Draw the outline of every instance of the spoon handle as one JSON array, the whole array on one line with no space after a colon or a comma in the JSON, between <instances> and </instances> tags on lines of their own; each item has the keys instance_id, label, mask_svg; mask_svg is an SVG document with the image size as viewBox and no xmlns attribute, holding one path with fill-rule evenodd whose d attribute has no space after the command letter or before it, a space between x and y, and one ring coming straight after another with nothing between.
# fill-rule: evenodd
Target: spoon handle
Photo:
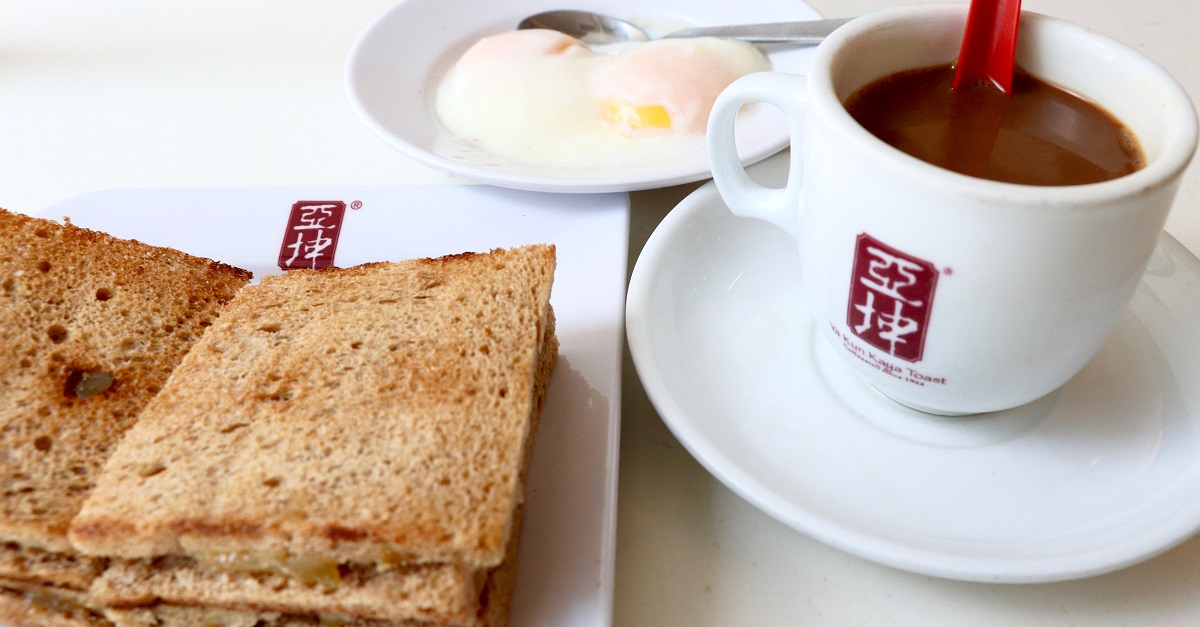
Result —
<instances>
[{"instance_id":1,"label":"spoon handle","mask_svg":"<svg viewBox=\"0 0 1200 627\"><path fill-rule=\"evenodd\" d=\"M1011 95L1015 51L1021 8L1021 0L971 0L964 35L952 85L953 90L979 80L989 80L1002 93Z\"/></svg>"},{"instance_id":2,"label":"spoon handle","mask_svg":"<svg viewBox=\"0 0 1200 627\"><path fill-rule=\"evenodd\" d=\"M807 21L690 28L666 34L663 38L720 37L736 39L751 43L776 43L815 44L820 42L836 29L854 18L842 18L838 19L814 20Z\"/></svg>"}]
</instances>

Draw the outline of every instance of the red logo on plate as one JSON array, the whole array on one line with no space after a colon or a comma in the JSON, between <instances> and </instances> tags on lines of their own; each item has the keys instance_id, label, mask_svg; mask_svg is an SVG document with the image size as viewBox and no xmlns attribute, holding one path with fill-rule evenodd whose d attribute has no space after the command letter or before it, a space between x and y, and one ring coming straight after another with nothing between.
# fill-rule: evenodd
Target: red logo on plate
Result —
<instances>
[{"instance_id":1,"label":"red logo on plate","mask_svg":"<svg viewBox=\"0 0 1200 627\"><path fill-rule=\"evenodd\" d=\"M869 344L891 355L910 362L917 362L921 360L938 274L932 263L914 257L884 244L863 232L857 239L847 314L847 323L853 333Z\"/></svg>"},{"instance_id":2,"label":"red logo on plate","mask_svg":"<svg viewBox=\"0 0 1200 627\"><path fill-rule=\"evenodd\" d=\"M332 266L346 206L343 201L299 201L293 204L278 258L279 267L284 270L299 268L307 268L318 269Z\"/></svg>"}]
</instances>

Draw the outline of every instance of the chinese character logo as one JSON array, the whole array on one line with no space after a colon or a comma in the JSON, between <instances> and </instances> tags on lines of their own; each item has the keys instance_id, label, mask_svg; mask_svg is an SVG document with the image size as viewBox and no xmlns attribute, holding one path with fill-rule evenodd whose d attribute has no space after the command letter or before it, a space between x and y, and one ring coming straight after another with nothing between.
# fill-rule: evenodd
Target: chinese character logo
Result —
<instances>
[{"instance_id":1,"label":"chinese character logo","mask_svg":"<svg viewBox=\"0 0 1200 627\"><path fill-rule=\"evenodd\" d=\"M316 269L332 266L346 206L342 201L300 201L293 204L280 251L278 262L281 269L309 268Z\"/></svg>"},{"instance_id":2,"label":"chinese character logo","mask_svg":"<svg viewBox=\"0 0 1200 627\"><path fill-rule=\"evenodd\" d=\"M913 257L880 242L866 233L858 235L854 260L846 322L854 334L869 344L898 358L911 362L921 361L938 273L932 263Z\"/></svg>"}]
</instances>

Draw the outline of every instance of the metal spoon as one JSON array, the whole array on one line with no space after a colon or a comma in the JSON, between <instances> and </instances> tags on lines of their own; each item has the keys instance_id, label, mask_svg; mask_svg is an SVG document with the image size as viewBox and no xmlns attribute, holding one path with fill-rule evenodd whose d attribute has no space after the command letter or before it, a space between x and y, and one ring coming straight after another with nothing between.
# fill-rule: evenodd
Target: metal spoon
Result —
<instances>
[{"instance_id":1,"label":"metal spoon","mask_svg":"<svg viewBox=\"0 0 1200 627\"><path fill-rule=\"evenodd\" d=\"M584 11L568 10L556 10L536 14L526 18L518 24L518 29L540 28L558 31L591 44L614 43L628 41L646 41L652 38L644 31L630 22L609 16ZM712 27L689 28L667 34L662 38L703 37L720 37L736 39L751 43L772 43L817 44L839 27L853 18L835 19Z\"/></svg>"}]
</instances>

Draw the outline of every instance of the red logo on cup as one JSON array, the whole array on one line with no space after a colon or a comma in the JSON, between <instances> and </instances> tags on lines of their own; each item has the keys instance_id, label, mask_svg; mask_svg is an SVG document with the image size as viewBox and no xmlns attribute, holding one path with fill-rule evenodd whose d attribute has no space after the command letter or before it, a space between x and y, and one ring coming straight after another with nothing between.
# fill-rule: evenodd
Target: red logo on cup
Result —
<instances>
[{"instance_id":1,"label":"red logo on cup","mask_svg":"<svg viewBox=\"0 0 1200 627\"><path fill-rule=\"evenodd\" d=\"M932 263L909 255L882 243L863 232L857 239L847 314L847 323L853 333L869 344L898 358L911 362L921 361L938 274Z\"/></svg>"},{"instance_id":2,"label":"red logo on cup","mask_svg":"<svg viewBox=\"0 0 1200 627\"><path fill-rule=\"evenodd\" d=\"M279 267L284 270L299 268L307 268L318 269L332 266L346 206L343 201L299 201L293 204L278 258Z\"/></svg>"}]
</instances>

